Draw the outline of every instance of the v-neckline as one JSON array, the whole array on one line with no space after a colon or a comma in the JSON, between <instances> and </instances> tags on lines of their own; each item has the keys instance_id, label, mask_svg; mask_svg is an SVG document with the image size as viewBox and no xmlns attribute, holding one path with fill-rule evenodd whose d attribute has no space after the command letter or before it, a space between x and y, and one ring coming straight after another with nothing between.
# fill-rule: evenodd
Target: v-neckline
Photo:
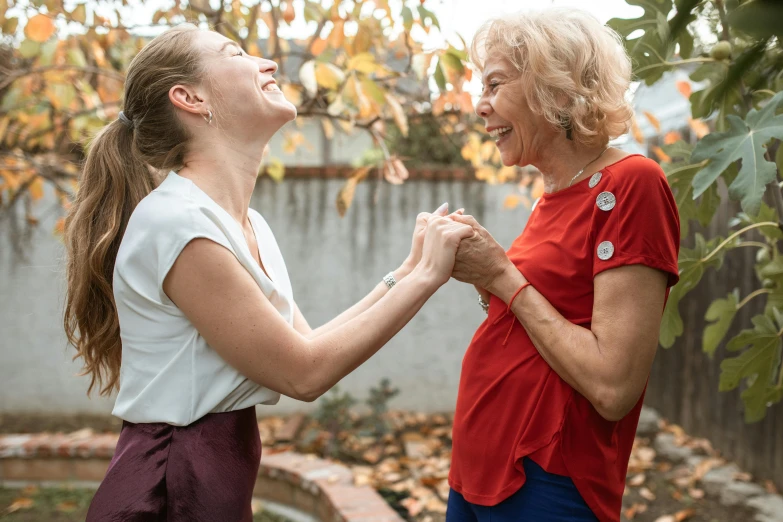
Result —
<instances>
[{"instance_id":1,"label":"v-neckline","mask_svg":"<svg viewBox=\"0 0 783 522\"><path fill-rule=\"evenodd\" d=\"M274 286L275 282L267 266L264 262L265 256L262 255L261 246L261 242L252 218L249 212L247 218L254 238L256 242L256 249L258 257L258 262L254 259L250 250L250 246L245 239L245 242L251 254L251 259L256 263L267 278ZM242 235L244 237L244 231Z\"/></svg>"},{"instance_id":2,"label":"v-neckline","mask_svg":"<svg viewBox=\"0 0 783 522\"><path fill-rule=\"evenodd\" d=\"M257 262L245 237L243 225L231 216L229 212L220 205L213 199L192 180L183 176L172 170L169 175L188 182L193 187L212 205L218 208L227 218L232 223L238 228L240 236L252 263L259 268L264 277L275 287L277 286L273 277L274 274L269 271L263 260L267 258L263 254L261 244L257 230L250 212L248 212L247 218L251 228L253 236L256 241L256 248L259 261Z\"/></svg>"}]
</instances>

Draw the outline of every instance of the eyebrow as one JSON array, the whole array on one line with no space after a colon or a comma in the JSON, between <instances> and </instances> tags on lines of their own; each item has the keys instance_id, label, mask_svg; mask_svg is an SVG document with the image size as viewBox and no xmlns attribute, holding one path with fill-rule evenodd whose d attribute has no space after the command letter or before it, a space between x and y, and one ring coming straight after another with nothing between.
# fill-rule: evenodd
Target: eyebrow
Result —
<instances>
[{"instance_id":1,"label":"eyebrow","mask_svg":"<svg viewBox=\"0 0 783 522\"><path fill-rule=\"evenodd\" d=\"M237 43L233 41L228 41L223 44L219 52L223 52L225 49L227 47L232 45L237 47L237 48L241 49L241 46Z\"/></svg>"},{"instance_id":2,"label":"eyebrow","mask_svg":"<svg viewBox=\"0 0 783 522\"><path fill-rule=\"evenodd\" d=\"M491 69L488 73L484 74L482 80L482 84L487 83L493 76L497 76L498 75L503 76L503 71L499 69Z\"/></svg>"}]
</instances>

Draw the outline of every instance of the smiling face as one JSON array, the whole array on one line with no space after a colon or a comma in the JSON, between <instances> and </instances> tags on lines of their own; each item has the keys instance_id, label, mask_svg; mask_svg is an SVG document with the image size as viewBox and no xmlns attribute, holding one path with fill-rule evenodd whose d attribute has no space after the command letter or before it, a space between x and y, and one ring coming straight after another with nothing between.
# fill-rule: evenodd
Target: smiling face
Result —
<instances>
[{"instance_id":1,"label":"smiling face","mask_svg":"<svg viewBox=\"0 0 783 522\"><path fill-rule=\"evenodd\" d=\"M296 117L296 107L286 99L273 77L278 65L270 60L247 55L238 44L218 33L204 30L197 39L205 55L206 82L214 94L214 112L216 117L224 127L228 126L240 132L262 133L271 135L286 123Z\"/></svg>"},{"instance_id":2,"label":"smiling face","mask_svg":"<svg viewBox=\"0 0 783 522\"><path fill-rule=\"evenodd\" d=\"M530 108L525 97L519 71L503 55L495 54L487 57L483 67L483 91L476 108L477 115L484 119L486 129L495 140L500 153L503 165L508 166L516 165L523 166L534 163L537 159L542 145L551 142L559 132L542 116L533 112Z\"/></svg>"}]
</instances>

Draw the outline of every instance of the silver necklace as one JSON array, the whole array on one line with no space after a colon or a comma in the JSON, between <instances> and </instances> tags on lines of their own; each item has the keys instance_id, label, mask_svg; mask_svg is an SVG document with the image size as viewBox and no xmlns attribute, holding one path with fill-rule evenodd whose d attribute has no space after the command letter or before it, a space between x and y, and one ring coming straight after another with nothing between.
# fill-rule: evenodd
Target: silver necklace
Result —
<instances>
[{"instance_id":1,"label":"silver necklace","mask_svg":"<svg viewBox=\"0 0 783 522\"><path fill-rule=\"evenodd\" d=\"M577 178L582 175L586 168L601 157L608 149L609 147L608 145L601 153L583 167L570 181L567 187L570 187Z\"/></svg>"}]
</instances>

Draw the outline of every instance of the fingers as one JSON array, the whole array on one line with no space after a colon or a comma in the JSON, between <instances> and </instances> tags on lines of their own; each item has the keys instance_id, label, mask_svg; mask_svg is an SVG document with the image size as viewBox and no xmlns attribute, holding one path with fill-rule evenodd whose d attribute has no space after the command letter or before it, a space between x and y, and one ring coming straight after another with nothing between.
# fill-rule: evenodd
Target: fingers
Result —
<instances>
[{"instance_id":1,"label":"fingers","mask_svg":"<svg viewBox=\"0 0 783 522\"><path fill-rule=\"evenodd\" d=\"M448 202L445 202L433 212L433 215L443 216L447 216L449 206Z\"/></svg>"},{"instance_id":2,"label":"fingers","mask_svg":"<svg viewBox=\"0 0 783 522\"><path fill-rule=\"evenodd\" d=\"M481 229L481 226L478 222L473 216L469 215L457 214L456 212L450 215L450 216L454 221L468 225L477 229Z\"/></svg>"}]
</instances>

